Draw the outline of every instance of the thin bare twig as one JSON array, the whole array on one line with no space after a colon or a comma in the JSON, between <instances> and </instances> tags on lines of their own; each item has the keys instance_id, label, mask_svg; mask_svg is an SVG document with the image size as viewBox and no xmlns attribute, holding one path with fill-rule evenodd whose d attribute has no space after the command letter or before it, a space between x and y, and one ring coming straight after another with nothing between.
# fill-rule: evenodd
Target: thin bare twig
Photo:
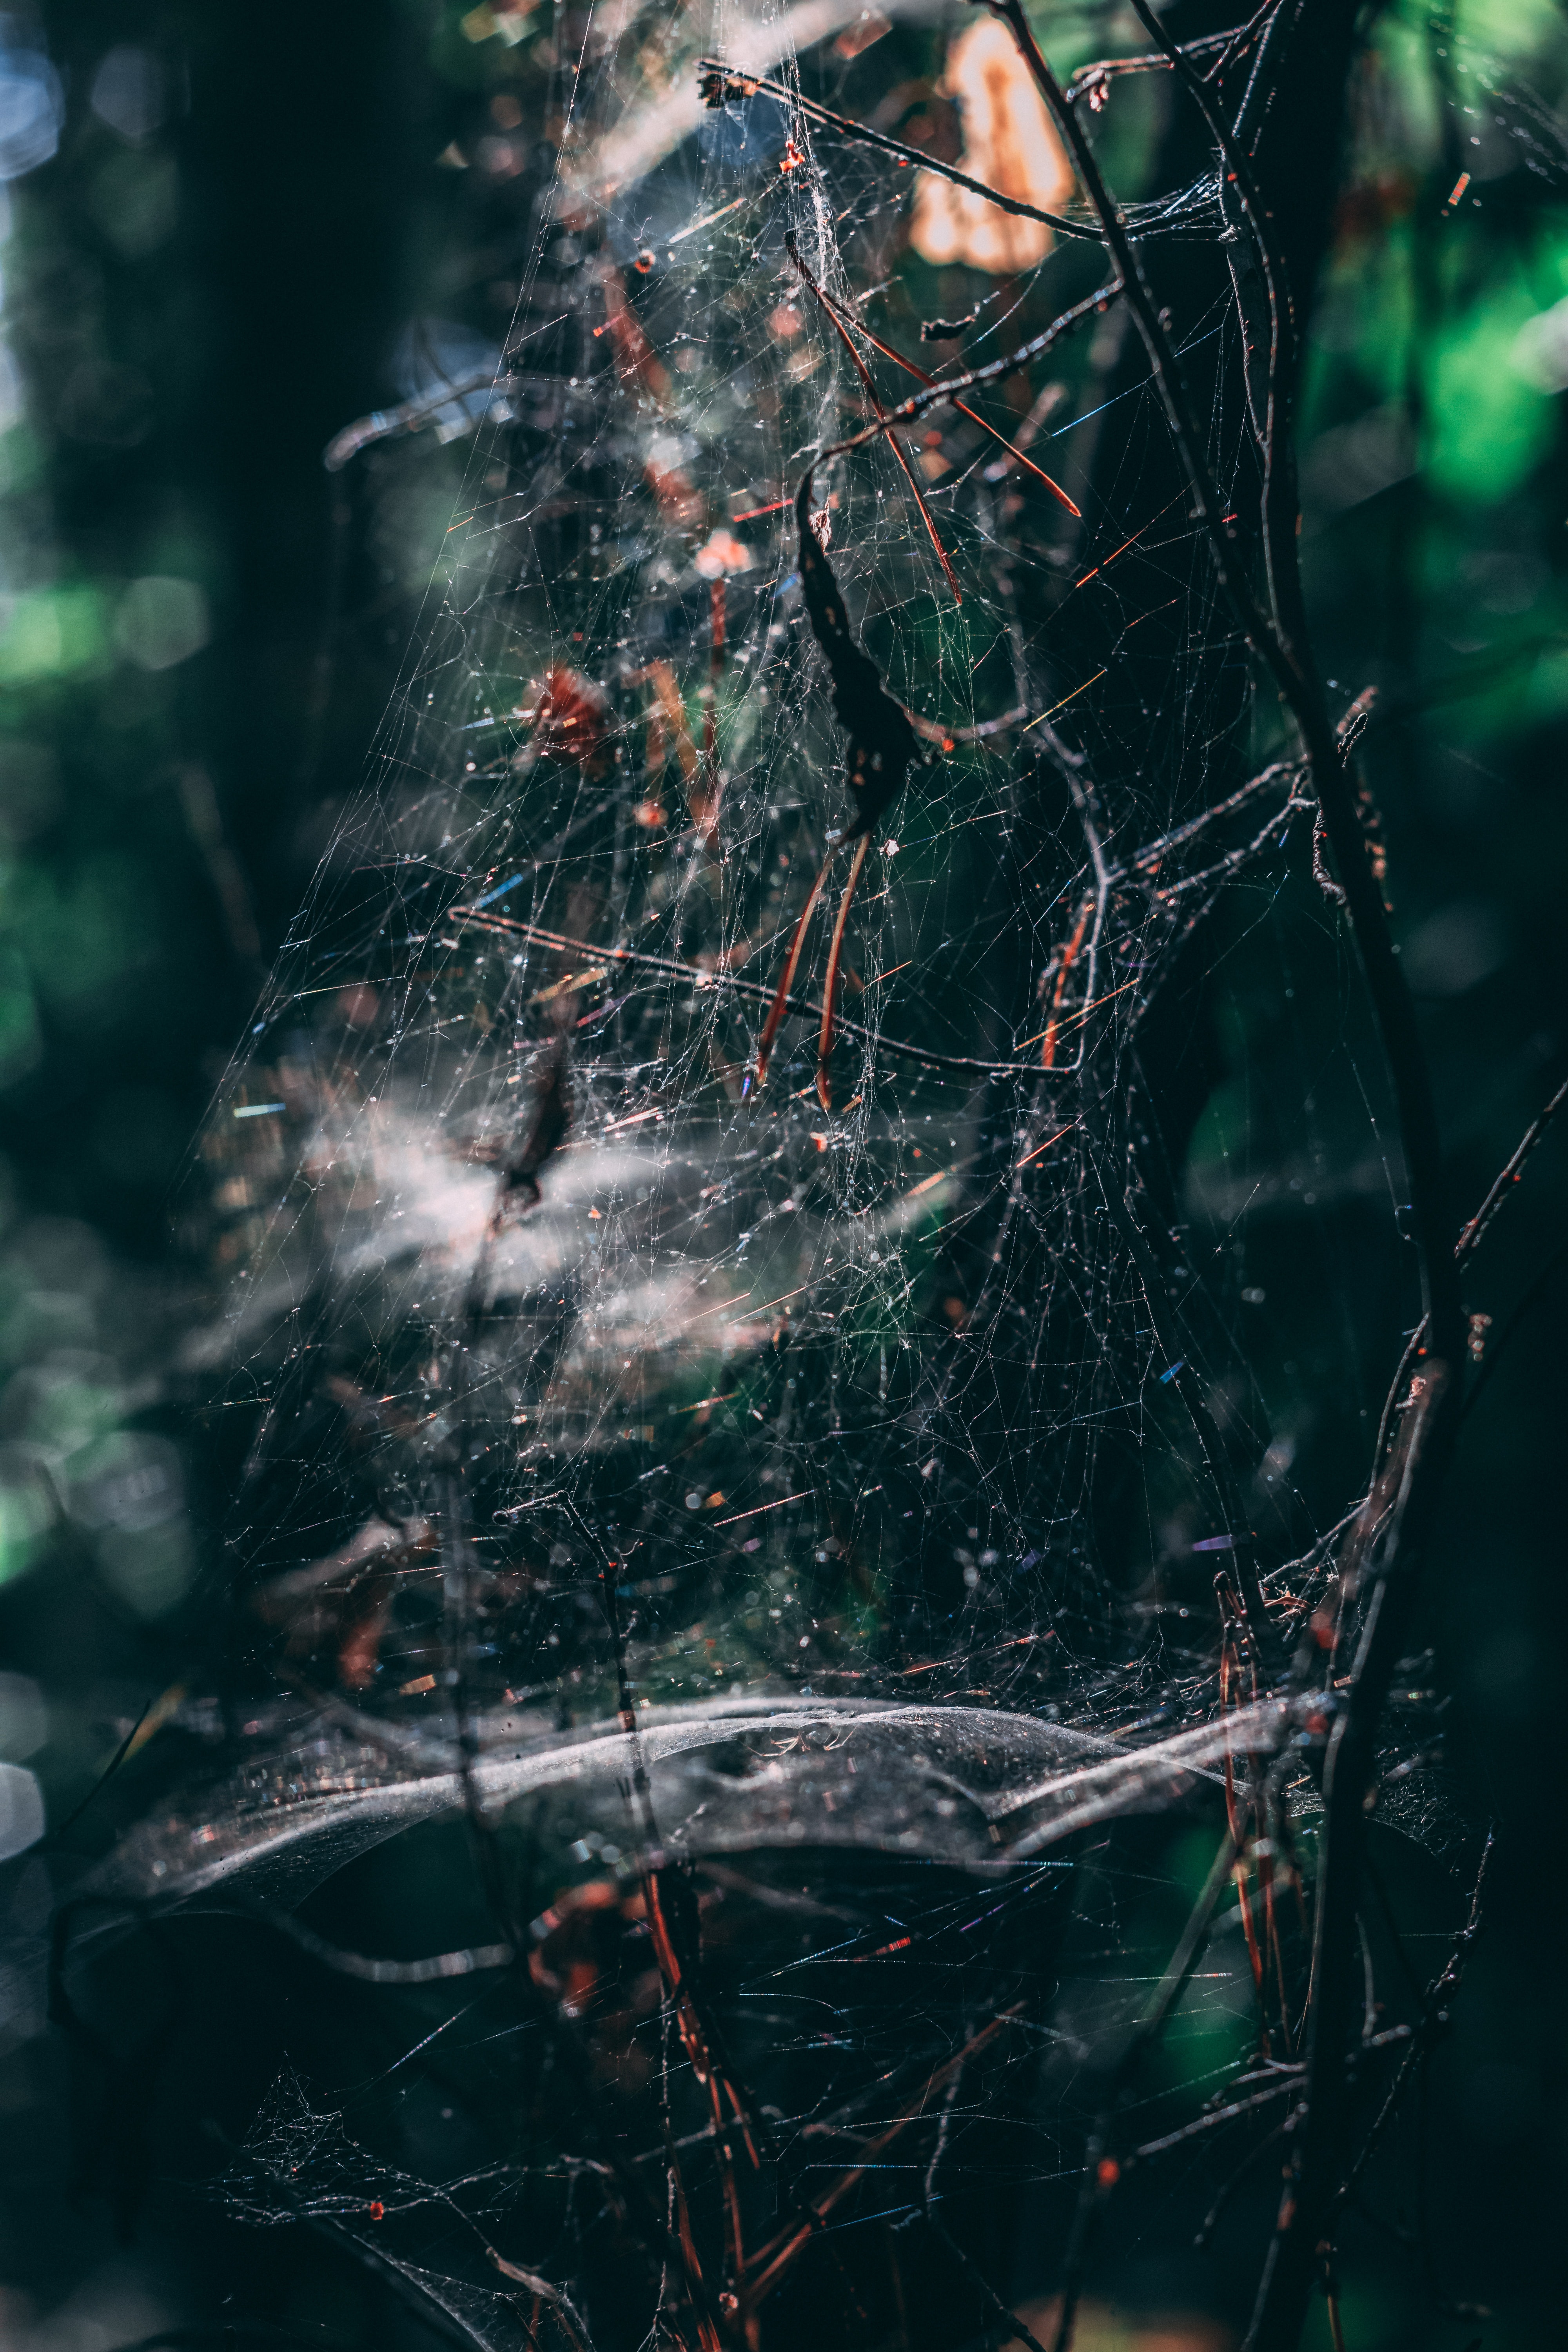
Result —
<instances>
[{"instance_id":1,"label":"thin bare twig","mask_svg":"<svg viewBox=\"0 0 1568 2352\"><path fill-rule=\"evenodd\" d=\"M1406 1613L1412 1570L1428 1529L1434 1495L1452 1445L1465 1366L1465 1322L1442 1179L1441 1148L1426 1061L1379 887L1366 856L1355 790L1303 652L1259 606L1226 521L1168 330L1077 113L1042 54L1020 0L987 0L1007 26L1068 148L1123 286L1194 493L1194 515L1207 539L1216 574L1249 646L1265 666L1296 722L1323 814L1397 1104L1433 1359L1421 1383L1422 1407L1408 1423L1400 1484L1383 1540L1383 1568L1325 1762L1325 1831L1318 1888L1310 2070L1305 2112L1248 2340L1247 2352L1284 2352L1296 2342L1313 2284L1319 2241L1334 2191L1349 2019L1344 1987L1354 1932L1364 1797L1374 1764L1374 1738Z\"/></svg>"},{"instance_id":2,"label":"thin bare twig","mask_svg":"<svg viewBox=\"0 0 1568 2352\"><path fill-rule=\"evenodd\" d=\"M933 2210L937 2180L945 2153L952 2116L962 2086L963 2066L952 2074L943 2103L936 2144L925 2174L922 2201L922 2219L980 2294L995 2320L1010 2328L1008 2340L1020 2339L1034 2352L1044 2352L1044 2348L1023 2319L1004 2302L983 2272Z\"/></svg>"},{"instance_id":3,"label":"thin bare twig","mask_svg":"<svg viewBox=\"0 0 1568 2352\"><path fill-rule=\"evenodd\" d=\"M1081 520L1079 509L1049 474L1025 455L1019 441L1010 439L974 409L956 399L952 404L956 411L968 418L1006 451L1010 460L1037 478L1075 520ZM850 311L830 293L808 278L813 291L836 318L862 336L881 355L889 359L930 389L939 389L942 382L872 333L857 314ZM785 245L801 268L791 233L786 233Z\"/></svg>"},{"instance_id":4,"label":"thin bare twig","mask_svg":"<svg viewBox=\"0 0 1568 2352\"><path fill-rule=\"evenodd\" d=\"M1075 100L1092 94L1094 85L1114 79L1170 68L1172 61L1168 46L1163 44L1159 52L1099 59L1075 68L1068 87ZM1216 59L1211 73L1221 69L1232 52L1239 55L1264 18L1279 4L1279 0L1265 0L1251 20L1243 26L1179 44L1180 55L1186 59L1206 56Z\"/></svg>"},{"instance_id":5,"label":"thin bare twig","mask_svg":"<svg viewBox=\"0 0 1568 2352\"><path fill-rule=\"evenodd\" d=\"M387 2258L333 2217L313 2211L290 2181L252 2150L235 2144L211 2121L206 2127L209 2136L232 2162L258 2177L293 2218L347 2253L353 2261L384 2285L407 2312L444 2341L464 2352L484 2352L483 2339L423 2288L403 2265Z\"/></svg>"},{"instance_id":6,"label":"thin bare twig","mask_svg":"<svg viewBox=\"0 0 1568 2352\"><path fill-rule=\"evenodd\" d=\"M1266 228L1267 210L1249 160L1205 81L1166 32L1146 0L1131 0L1133 8L1197 107L1220 153L1226 185L1234 189L1248 231L1266 296L1268 323L1263 417L1253 420L1262 456L1263 481L1260 503L1265 559L1273 626L1298 669L1303 667L1302 652L1296 639L1302 622L1295 564L1296 503L1289 439L1289 396L1296 350L1294 309L1284 263Z\"/></svg>"},{"instance_id":7,"label":"thin bare twig","mask_svg":"<svg viewBox=\"0 0 1568 2352\"><path fill-rule=\"evenodd\" d=\"M518 1953L511 1944L493 1944L448 1951L410 1961L395 1961L345 1949L319 1936L290 1914L268 1906L226 1904L214 1906L219 1916L240 1916L280 1934L325 1968L363 1982L395 1986L420 1985L507 1969L516 1964Z\"/></svg>"},{"instance_id":8,"label":"thin bare twig","mask_svg":"<svg viewBox=\"0 0 1568 2352\"><path fill-rule=\"evenodd\" d=\"M1440 1148L1428 1074L1407 988L1393 944L1381 896L1364 856L1356 803L1322 701L1298 654L1258 605L1229 531L1183 382L1177 355L1129 235L1125 215L1110 194L1077 113L1043 57L1019 0L986 0L993 12L1007 24L1074 159L1142 340L1194 494L1195 518L1206 535L1216 573L1249 646L1267 667L1300 730L1311 777L1323 809L1397 1100L1425 1289L1444 1360L1462 1362L1463 1320L1443 1199Z\"/></svg>"},{"instance_id":9,"label":"thin bare twig","mask_svg":"<svg viewBox=\"0 0 1568 2352\"><path fill-rule=\"evenodd\" d=\"M1382 1533L1369 1538L1371 1590L1347 1690L1331 1725L1323 1765L1323 1818L1314 1916L1307 2087L1294 2123L1285 2190L1247 2339L1247 2352L1286 2352L1296 2344L1317 2273L1318 2249L1331 2232L1337 2198L1348 2088L1344 2059L1352 2039L1356 1993L1356 1918L1366 1820L1365 1798L1375 1770L1376 1737L1384 1696L1402 1646L1415 1573L1435 1507L1437 1483L1429 1471L1430 1449L1450 1444L1454 1422L1447 1366L1434 1361L1423 1370L1389 1475L1394 1490L1382 1517Z\"/></svg>"},{"instance_id":10,"label":"thin bare twig","mask_svg":"<svg viewBox=\"0 0 1568 2352\"><path fill-rule=\"evenodd\" d=\"M1542 1139L1552 1119L1568 1096L1568 1079L1564 1079L1526 1129L1516 1148L1492 1182L1476 1213L1461 1229L1455 1245L1455 1255L1461 1259L1478 1246L1499 1213L1513 1184L1520 1180L1523 1168Z\"/></svg>"},{"instance_id":11,"label":"thin bare twig","mask_svg":"<svg viewBox=\"0 0 1568 2352\"><path fill-rule=\"evenodd\" d=\"M443 408L461 404L465 398L484 391L492 402L503 401L515 387L510 377L489 363L442 384L437 391L405 402L390 409L372 413L340 430L327 445L321 462L328 472L341 472L362 449L382 439L419 429Z\"/></svg>"},{"instance_id":12,"label":"thin bare twig","mask_svg":"<svg viewBox=\"0 0 1568 2352\"><path fill-rule=\"evenodd\" d=\"M931 408L953 400L954 394L1005 380L1047 352L1061 337L1088 318L1103 313L1126 289L1120 277L1106 283L1061 313L1038 333L1001 357L922 389L854 435L822 449L813 464L817 466L861 448L898 425L916 419Z\"/></svg>"},{"instance_id":13,"label":"thin bare twig","mask_svg":"<svg viewBox=\"0 0 1568 2352\"><path fill-rule=\"evenodd\" d=\"M1531 1286L1518 1301L1500 1332L1489 1341L1479 1373L1467 1394L1464 1410L1466 1418L1474 1410L1495 1371L1498 1363L1522 1324L1545 1294L1556 1271L1568 1256L1568 1241L1554 1251Z\"/></svg>"},{"instance_id":14,"label":"thin bare twig","mask_svg":"<svg viewBox=\"0 0 1568 2352\"><path fill-rule=\"evenodd\" d=\"M931 2074L912 2112L898 2118L866 2145L858 2161L810 2200L802 2212L752 2256L744 2297L747 2310L753 2310L774 2289L831 2214L889 2147L928 2111L926 2103L1023 2011L1021 2002L1005 2010L973 2034L961 2051Z\"/></svg>"},{"instance_id":15,"label":"thin bare twig","mask_svg":"<svg viewBox=\"0 0 1568 2352\"><path fill-rule=\"evenodd\" d=\"M837 304L816 280L802 257L793 230L785 230L785 251L802 279L835 329L855 369L873 414L880 419L886 413L868 369L859 354ZM904 476L956 604L962 604L962 593L951 562L915 473L911 459L897 434L889 430L887 436L889 447ZM922 371L916 371L929 385L934 381Z\"/></svg>"},{"instance_id":16,"label":"thin bare twig","mask_svg":"<svg viewBox=\"0 0 1568 2352\"><path fill-rule=\"evenodd\" d=\"M1460 1990L1470 1948L1480 1932L1482 1896L1495 1845L1495 1828L1489 1830L1479 1867L1464 1927L1457 1933L1447 1965L1427 1989L1423 2002L1423 2015L1412 2032L1410 2047L1362 2147L1340 2187L1335 2205L1342 2208L1348 2201L1383 2137L1415 2070L1426 2061L1447 2023L1447 2002Z\"/></svg>"},{"instance_id":17,"label":"thin bare twig","mask_svg":"<svg viewBox=\"0 0 1568 2352\"><path fill-rule=\"evenodd\" d=\"M605 948L513 918L494 916L475 907L452 908L443 919L452 922L468 922L553 949L588 955L604 963L646 970L680 979L700 989L727 990L767 1005L774 1000L774 989L724 971L707 971L675 958L621 947ZM1016 1062L996 1062L948 1055L893 1038L838 1015L835 1017L837 1031L928 1067L984 1076L1026 1076L1031 1066ZM821 1023L823 1005L790 995L784 1009Z\"/></svg>"},{"instance_id":18,"label":"thin bare twig","mask_svg":"<svg viewBox=\"0 0 1568 2352\"><path fill-rule=\"evenodd\" d=\"M1062 2301L1051 2352L1070 2352L1078 2306L1087 2276L1088 2259L1101 2211L1121 2174L1121 2167L1109 2149L1114 2116L1144 2052L1161 2033L1187 1985L1206 1942L1217 1906L1230 1880L1237 1851L1236 1837L1227 1824L1205 1881L1158 1988L1127 2040L1112 2074L1100 2112L1088 2139L1079 2197L1064 2263Z\"/></svg>"},{"instance_id":19,"label":"thin bare twig","mask_svg":"<svg viewBox=\"0 0 1568 2352\"><path fill-rule=\"evenodd\" d=\"M1568 1080L1563 1081L1529 1126L1475 1213L1461 1230L1455 1245L1456 1260L1462 1260L1477 1248L1487 1234L1564 1099L1568 1099ZM1405 1396L1408 1372L1423 1352L1429 1323L1424 1315L1408 1339L1384 1402L1373 1457L1374 1465L1381 1462L1386 1450L1393 1418ZM1489 1349L1468 1402L1473 1402L1525 1304L1534 1299L1534 1288ZM1554 1258L1538 1281L1537 1288L1549 1276Z\"/></svg>"},{"instance_id":20,"label":"thin bare twig","mask_svg":"<svg viewBox=\"0 0 1568 2352\"><path fill-rule=\"evenodd\" d=\"M978 196L1003 212L1037 221L1069 237L1099 243L1100 234L1094 226L1039 208L1024 200L1005 195L922 151L809 99L794 87L729 66L718 59L704 57L698 61L700 85L710 107L760 93L776 99L814 124L848 141L889 154L904 165L916 165Z\"/></svg>"}]
</instances>

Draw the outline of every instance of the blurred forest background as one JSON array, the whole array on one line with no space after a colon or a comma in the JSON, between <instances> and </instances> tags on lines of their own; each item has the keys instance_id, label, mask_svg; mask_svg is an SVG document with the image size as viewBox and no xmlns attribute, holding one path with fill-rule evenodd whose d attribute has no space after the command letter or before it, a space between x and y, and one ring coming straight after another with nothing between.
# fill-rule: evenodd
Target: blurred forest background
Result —
<instances>
[{"instance_id":1,"label":"blurred forest background","mask_svg":"<svg viewBox=\"0 0 1568 2352\"><path fill-rule=\"evenodd\" d=\"M532 226L520 190L562 131L552 79L574 12L549 0L503 12L435 0L277 0L262 10L166 0L63 0L0 17L0 1755L35 1775L53 1826L67 1822L149 1702L184 1683L191 1661L223 1449L188 1442L163 1374L213 1272L199 1190L182 1185L206 1106L374 736L449 520L465 448L424 434L330 476L321 451L349 421L420 388L422 350L455 372L500 359ZM1568 101L1568 28L1552 0L1463 0L1446 16L1395 0L1370 9L1302 422L1303 542L1320 661L1345 701L1370 683L1410 713L1374 751L1397 929L1435 1066L1456 1207L1470 1208L1568 1065L1563 901L1568 866L1568 209L1526 172L1518 144L1443 87L1454 23L1550 111ZM1564 1136L1551 1138L1485 1257L1468 1303L1497 1319L1535 1297L1473 1418L1447 1495L1428 1619L1458 1801L1501 1832L1483 1936L1435 2073L1425 2158L1428 2209L1390 2215L1342 2308L1351 2352L1540 2345L1561 2329L1561 2231L1568 2188L1562 1916L1564 1662L1568 1635L1562 1470ZM0 2346L89 2352L260 2295L279 2251L163 2182L126 2249L101 2199L73 2190L65 2067L30 1977L0 1980ZM295 2243L265 2292L278 2318L387 2341L324 2252ZM1115 7L1038 6L1034 18L1060 68L1142 37ZM0 1873L12 1935L40 1937L54 1897L49 1853L21 1852ZM906 79L936 71L945 20L932 10L890 27ZM1163 2296L1156 2231L1148 2274L1102 2342L1149 2343ZM1436 2313L1401 2231L1436 2246L1446 2290L1496 2315L1473 2321ZM854 108L859 64L825 44L804 60L807 86ZM1289 1199L1280 1201L1279 1255L1293 1247ZM1300 1385L1337 1379L1331 1348Z\"/></svg>"}]
</instances>

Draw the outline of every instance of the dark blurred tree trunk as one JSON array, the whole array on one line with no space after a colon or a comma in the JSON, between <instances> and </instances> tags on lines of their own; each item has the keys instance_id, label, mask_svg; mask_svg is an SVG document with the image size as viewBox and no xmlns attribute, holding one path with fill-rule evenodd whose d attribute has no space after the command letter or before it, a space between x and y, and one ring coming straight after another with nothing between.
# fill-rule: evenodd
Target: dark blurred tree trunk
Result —
<instances>
[{"instance_id":1,"label":"dark blurred tree trunk","mask_svg":"<svg viewBox=\"0 0 1568 2352\"><path fill-rule=\"evenodd\" d=\"M292 917L321 845L304 826L316 800L355 786L395 674L413 610L383 582L342 577L350 491L332 488L320 457L334 430L392 395L391 353L400 326L416 310L421 171L440 143L432 131L437 97L418 51L419 14L377 0L328 12L290 0L256 18L217 11L192 44L192 104L181 159L189 193L190 272L199 289L199 365L186 465L194 487L227 527L232 614L244 625L219 636L210 702L200 719L273 940Z\"/></svg>"}]
</instances>

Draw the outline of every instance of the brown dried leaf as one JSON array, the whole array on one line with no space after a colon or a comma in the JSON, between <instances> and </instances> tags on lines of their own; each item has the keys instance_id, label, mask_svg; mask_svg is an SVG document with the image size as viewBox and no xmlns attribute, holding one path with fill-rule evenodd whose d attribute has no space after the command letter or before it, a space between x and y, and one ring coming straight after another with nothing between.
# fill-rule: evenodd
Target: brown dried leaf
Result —
<instances>
[{"instance_id":1,"label":"brown dried leaf","mask_svg":"<svg viewBox=\"0 0 1568 2352\"><path fill-rule=\"evenodd\" d=\"M1076 179L1059 140L1005 24L986 17L970 26L950 47L942 87L963 108L965 145L960 168L1008 197L1058 212L1076 194ZM922 171L918 179L910 236L913 250L935 265L963 263L991 274L1008 275L1038 266L1052 247L1052 233L1046 224L1005 214L966 190Z\"/></svg>"}]
</instances>

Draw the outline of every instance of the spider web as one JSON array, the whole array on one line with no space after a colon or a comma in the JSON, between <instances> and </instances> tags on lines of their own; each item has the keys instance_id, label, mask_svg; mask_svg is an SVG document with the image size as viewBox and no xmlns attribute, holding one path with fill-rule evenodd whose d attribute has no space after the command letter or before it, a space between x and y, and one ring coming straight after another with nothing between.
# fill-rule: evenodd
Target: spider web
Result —
<instances>
[{"instance_id":1,"label":"spider web","mask_svg":"<svg viewBox=\"0 0 1568 2352\"><path fill-rule=\"evenodd\" d=\"M888 331L854 289L897 259L906 192L762 96L719 110L662 169L586 203L602 159L549 192L506 377L507 422L481 431L430 615L367 794L345 822L218 1118L263 1215L249 1221L236 1343L266 1401L247 1487L242 1580L269 1609L375 1574L437 1575L447 1471L462 1471L472 1703L569 1674L573 1717L615 1713L614 1650L594 1580L615 1563L639 1701L667 1705L732 1690L1033 1701L1093 1662L1119 1612L1082 1507L1108 1431L1201 1478L1173 1391L1203 1335L1201 1306L1152 1315L1106 1198L1115 1101L1163 974L1226 881L1257 873L1266 904L1300 805L1289 760L1264 761L1210 803L1185 757L1108 811L1091 764L1048 713L1081 698L1019 614L1061 594L1049 498L1021 499L1007 446L949 408L912 470L960 591L950 588L920 503L883 442L816 476L817 528L863 645L920 728L928 759L881 815L847 923L830 1068L816 1081L824 962L847 860L833 866L765 1085L756 1085L757 1038L805 901L849 807L843 744L802 600L792 503L805 458L866 413L843 343L785 252L787 236L845 314ZM994 297L963 362L980 365L1100 268L1063 241L1053 282ZM620 158L645 121L606 47L572 86L579 136ZM1125 528L1112 512L1093 523L1080 574L1103 570ZM1111 591L1104 675L1142 615ZM1220 1550L1242 1538L1214 1496L1203 1533ZM1050 1592L1062 1658L1040 1659L1042 1593ZM718 1609L727 1627L716 1651L692 1626ZM1209 631L1214 588L1201 583L1191 627Z\"/></svg>"},{"instance_id":2,"label":"spider web","mask_svg":"<svg viewBox=\"0 0 1568 2352\"><path fill-rule=\"evenodd\" d=\"M1248 1208L1341 1181L1395 1266L1404 1183L1363 1009L1313 886L1301 763L1248 671L1184 496L1142 510L1170 438L1152 382L1121 383L1121 331L1095 237L1060 233L1039 268L979 289L973 324L924 347L906 244L914 173L797 107L795 52L848 20L811 7L737 16L602 8L556 40L559 167L532 185L530 261L499 379L451 379L342 440L341 461L391 429L473 429L463 494L368 784L344 817L216 1111L207 1147L232 1273L225 1397L255 1419L223 1581L244 1766L123 1842L112 1873L131 1897L242 1903L338 1974L402 1988L411 2054L435 2035L510 2153L447 2178L400 2162L375 2096L363 2138L299 2084L279 2094L226 2182L240 2210L346 2235L467 2341L750 2342L766 2305L809 2325L816 2294L890 2326L866 2223L924 2220L911 2279L942 2343L1011 2332L997 2296L1021 2198L1079 2174L1097 2069L1127 2047L1170 1951L1129 1890L1206 1816L1261 1841L1171 2027L1201 2081L1229 2079L1262 2002L1261 2099L1296 2082L1297 1850L1316 1815L1302 1751L1324 1732L1322 1694L1259 1670L1263 1623L1300 1624L1329 1583L1380 1378L1350 1372L1339 1423L1294 1476L1247 1324ZM468 1942L424 1914L437 1958L377 1960L301 1924L299 1903L423 1825L466 1821L485 1905ZM804 588L795 498L811 460L810 528L857 644L914 725L922 758L870 822L852 897L845 730ZM1243 1024L1267 985L1282 1022L1240 1141L1197 1134L1163 1076L1194 1025ZM1215 476L1239 505L1258 469L1238 292L1226 279L1183 332ZM1082 321L995 381L881 429L916 378L1004 360L1078 304ZM1215 239L1226 218L1213 174L1130 209L1144 241ZM1402 1749L1410 1822L1432 1804L1417 1721ZM764 1075L763 1024L826 868ZM784 96L733 81L698 96L700 55L772 79Z\"/></svg>"}]
</instances>

